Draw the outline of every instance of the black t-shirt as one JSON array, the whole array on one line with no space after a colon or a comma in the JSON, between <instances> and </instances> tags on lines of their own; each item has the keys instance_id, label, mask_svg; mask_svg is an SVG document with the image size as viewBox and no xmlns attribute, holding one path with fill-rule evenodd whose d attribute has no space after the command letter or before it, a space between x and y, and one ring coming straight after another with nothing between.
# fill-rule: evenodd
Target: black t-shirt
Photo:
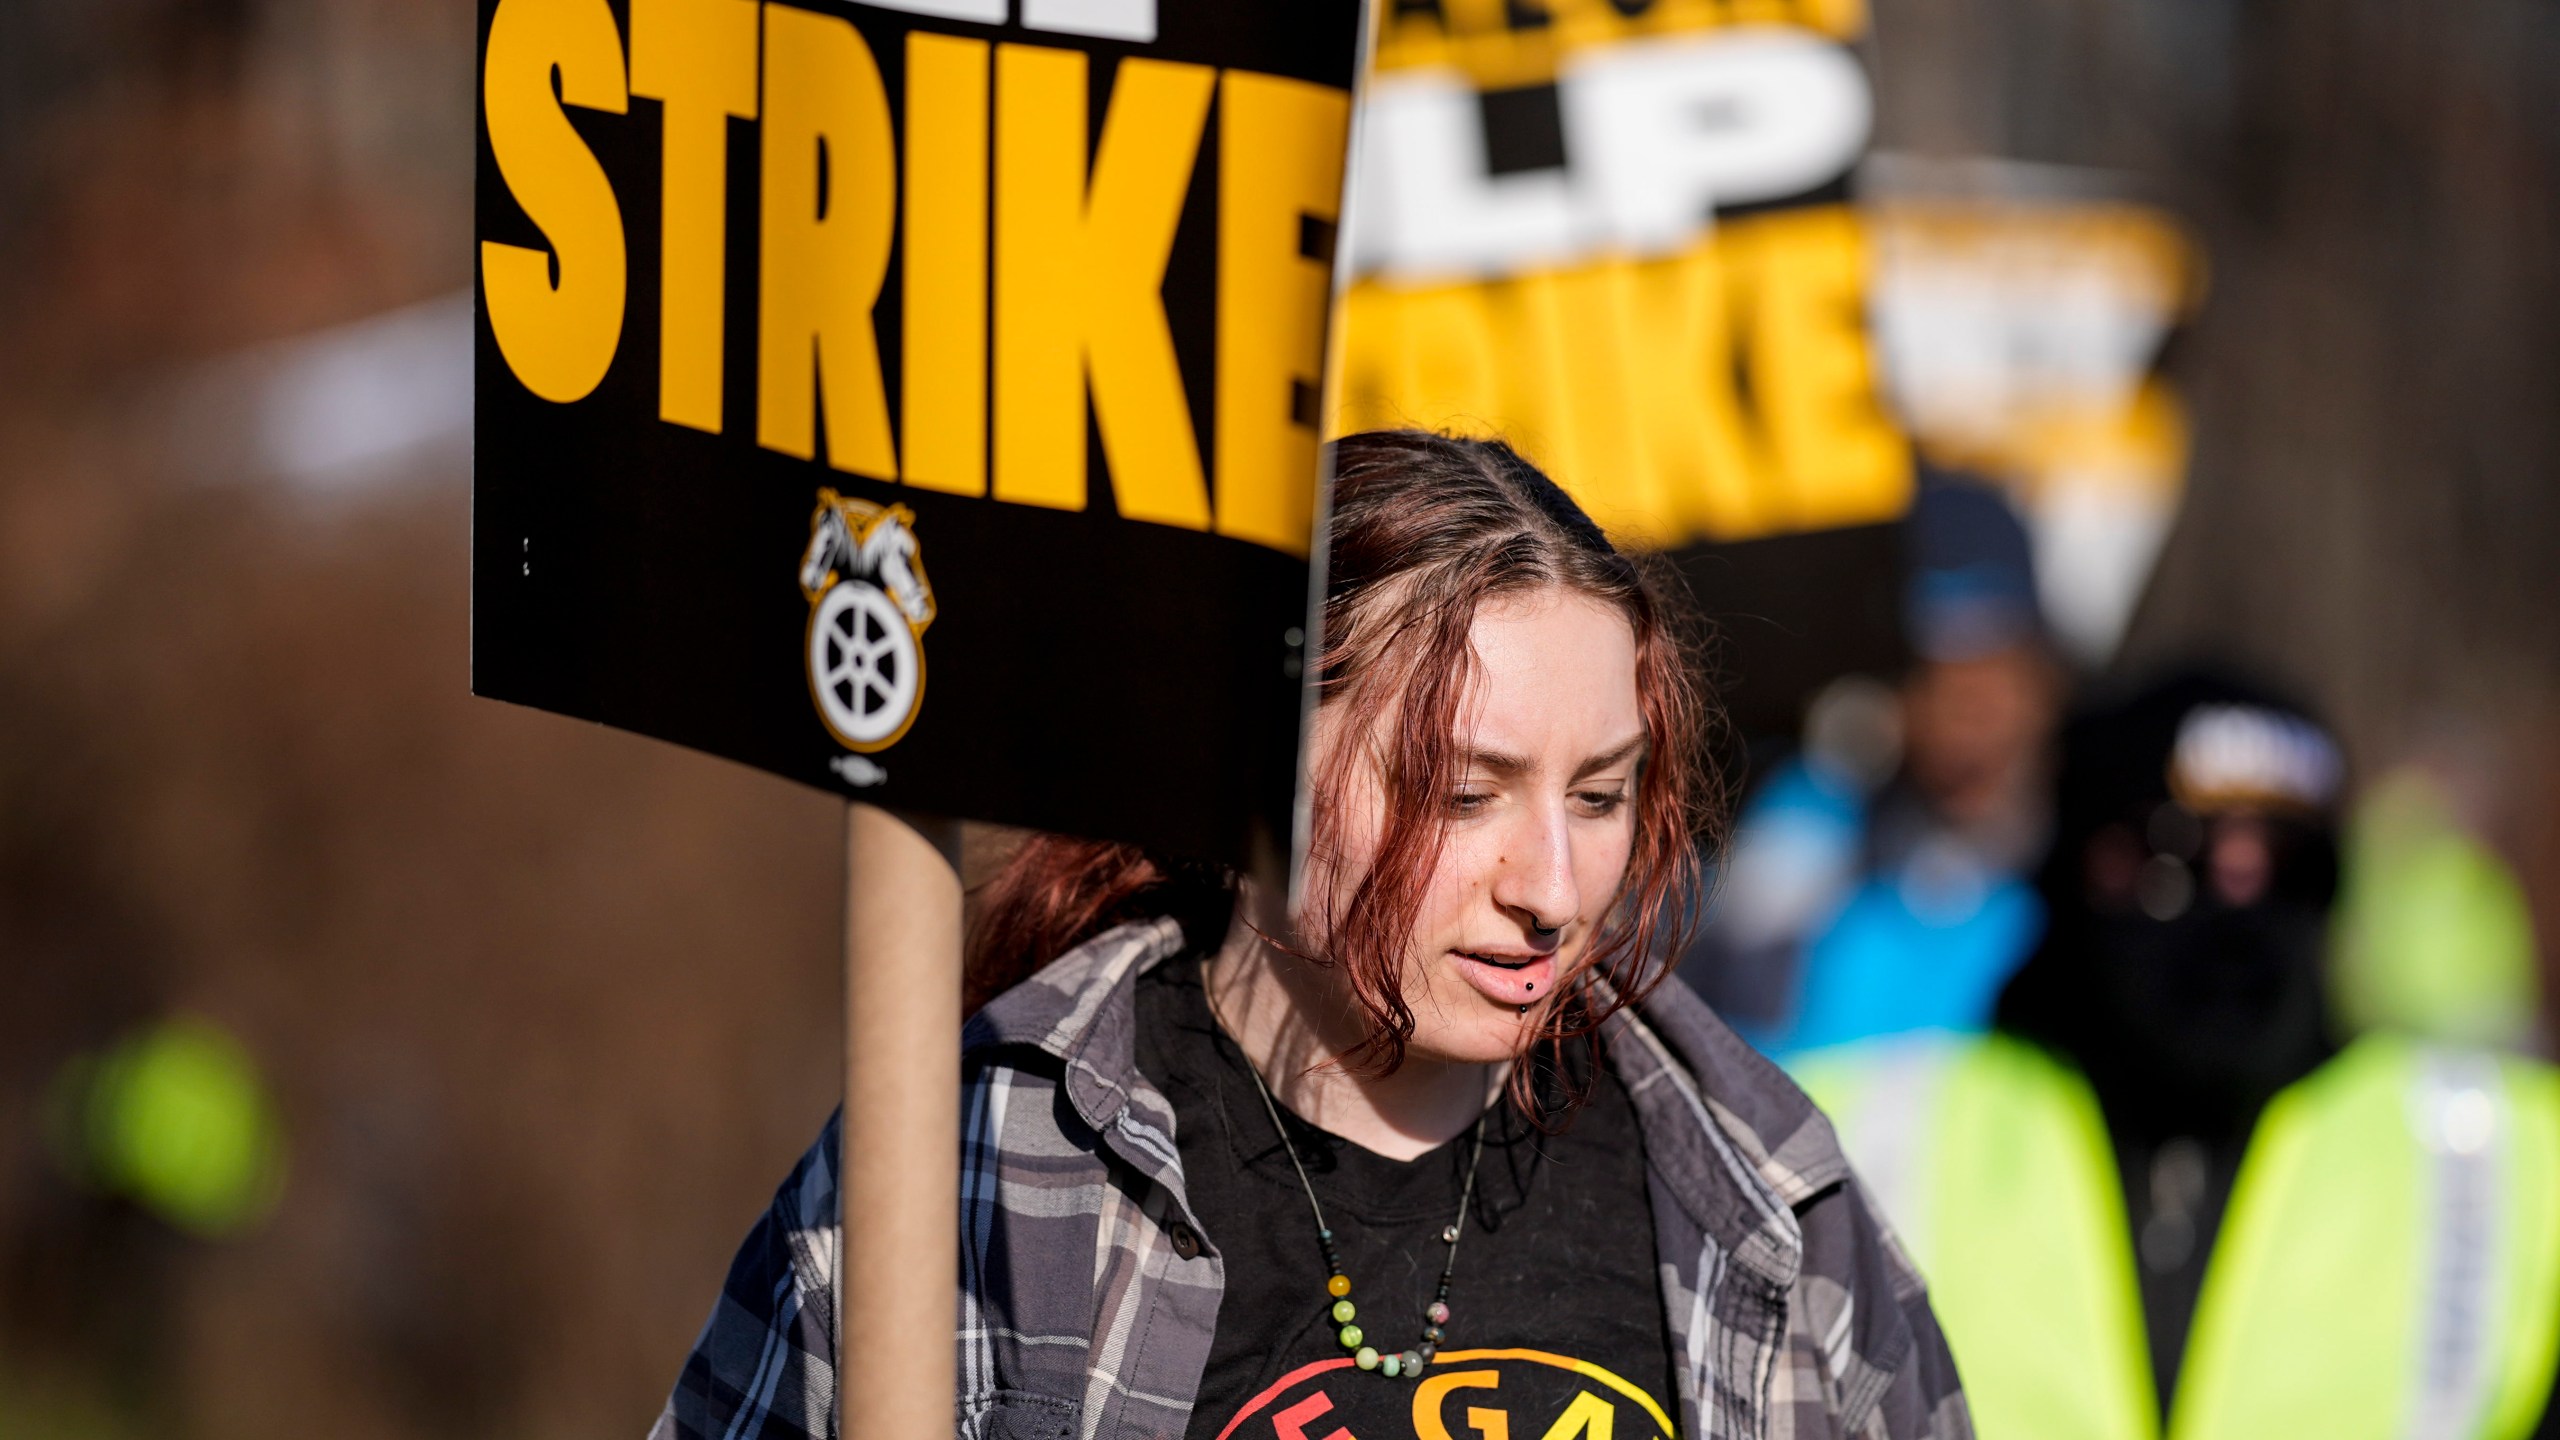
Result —
<instances>
[{"instance_id":1,"label":"black t-shirt","mask_svg":"<svg viewBox=\"0 0 2560 1440\"><path fill-rule=\"evenodd\" d=\"M1237 1047L1218 1027L1207 1006L1195 957L1165 962L1138 984L1139 1067L1172 1101L1189 1198L1206 1237L1224 1257L1225 1294L1187 1440L1326 1440L1342 1430L1361 1440L1600 1440L1675 1440L1675 1401L1639 1129L1623 1085L1605 1073L1565 1134L1542 1135L1506 1102L1490 1111L1474 1198L1451 1281L1446 1335L1420 1381L1358 1370L1331 1317L1324 1256L1305 1194ZM1388 1159L1315 1128L1284 1109L1280 1114L1325 1208L1366 1343L1389 1355L1417 1348L1447 1252L1440 1235L1457 1213L1473 1131L1408 1163Z\"/></svg>"}]
</instances>

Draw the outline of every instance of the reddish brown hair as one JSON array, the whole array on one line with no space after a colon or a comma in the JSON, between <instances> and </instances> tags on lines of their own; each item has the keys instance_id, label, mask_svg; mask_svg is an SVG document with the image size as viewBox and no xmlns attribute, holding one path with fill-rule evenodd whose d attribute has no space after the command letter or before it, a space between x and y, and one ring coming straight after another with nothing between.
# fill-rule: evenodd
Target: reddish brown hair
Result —
<instances>
[{"instance_id":1,"label":"reddish brown hair","mask_svg":"<svg viewBox=\"0 0 2560 1440\"><path fill-rule=\"evenodd\" d=\"M1633 845L1617 907L1592 940L1573 985L1546 1011L1539 1044L1590 1043L1603 1019L1659 982L1694 916L1700 840L1720 837L1722 789L1703 752L1711 711L1695 680L1694 636L1677 585L1655 566L1620 552L1560 487L1502 442L1396 430L1349 436L1330 448L1334 474L1322 650L1314 667L1320 705L1343 707L1343 742L1312 780L1311 857L1342 863L1352 817L1337 803L1361 763L1375 763L1387 802L1365 870L1347 882L1340 907L1311 928L1328 938L1319 962L1337 966L1372 1023L1370 1040L1346 1060L1373 1073L1395 1069L1415 1026L1401 984L1409 939L1441 851L1455 770L1459 709L1474 665L1469 639L1478 609L1494 598L1555 586L1605 602L1624 613L1636 637L1638 693L1649 745L1633 794ZM1206 897L1231 904L1232 878L1161 862L1132 847L1043 835L1025 842L983 890L969 945L972 1004L1115 923L1147 915L1178 914L1197 945L1218 943ZM1588 1077L1589 1065L1559 1069Z\"/></svg>"}]
</instances>

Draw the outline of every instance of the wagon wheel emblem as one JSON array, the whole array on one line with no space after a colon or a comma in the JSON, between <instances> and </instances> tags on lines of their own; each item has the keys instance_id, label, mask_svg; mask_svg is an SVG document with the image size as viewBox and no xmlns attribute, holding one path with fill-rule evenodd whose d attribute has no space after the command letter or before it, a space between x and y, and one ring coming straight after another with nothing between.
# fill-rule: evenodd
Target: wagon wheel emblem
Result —
<instances>
[{"instance_id":1,"label":"wagon wheel emblem","mask_svg":"<svg viewBox=\"0 0 2560 1440\"><path fill-rule=\"evenodd\" d=\"M885 593L867 582L849 579L830 588L815 608L810 621L808 665L817 704L830 729L849 747L868 749L883 747L901 735L914 714L921 686L922 650L905 616Z\"/></svg>"}]
</instances>

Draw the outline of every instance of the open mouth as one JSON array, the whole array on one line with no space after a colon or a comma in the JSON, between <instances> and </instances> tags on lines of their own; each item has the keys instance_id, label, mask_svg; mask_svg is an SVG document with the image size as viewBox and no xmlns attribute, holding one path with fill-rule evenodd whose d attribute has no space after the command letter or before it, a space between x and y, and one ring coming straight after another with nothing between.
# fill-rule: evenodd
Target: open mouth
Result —
<instances>
[{"instance_id":1,"label":"open mouth","mask_svg":"<svg viewBox=\"0 0 2560 1440\"><path fill-rule=\"evenodd\" d=\"M1554 994L1558 959L1553 953L1509 954L1452 950L1457 969L1472 987L1495 1003L1516 1008L1536 1004Z\"/></svg>"}]
</instances>

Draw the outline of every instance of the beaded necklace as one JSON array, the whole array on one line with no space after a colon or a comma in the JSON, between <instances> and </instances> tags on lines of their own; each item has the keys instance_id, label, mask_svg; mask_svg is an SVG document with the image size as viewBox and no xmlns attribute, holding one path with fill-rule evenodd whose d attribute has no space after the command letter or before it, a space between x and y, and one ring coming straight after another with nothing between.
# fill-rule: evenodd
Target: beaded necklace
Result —
<instances>
[{"instance_id":1,"label":"beaded necklace","mask_svg":"<svg viewBox=\"0 0 2560 1440\"><path fill-rule=\"evenodd\" d=\"M1357 1368L1393 1378L1417 1378L1435 1354L1451 1314L1447 1302L1451 1276L1481 1157L1486 1117L1481 1115L1475 1125L1469 1164L1456 1219L1440 1232L1447 1251L1434 1300L1427 1307L1418 1345L1401 1353L1384 1355L1366 1343L1362 1328L1355 1323L1356 1307L1348 1297L1352 1286L1335 1249L1333 1232L1326 1224L1320 1203L1258 1068L1247 1058L1246 1067L1311 1205L1328 1270L1329 1315L1338 1328L1337 1337L1343 1348L1353 1351Z\"/></svg>"}]
</instances>

